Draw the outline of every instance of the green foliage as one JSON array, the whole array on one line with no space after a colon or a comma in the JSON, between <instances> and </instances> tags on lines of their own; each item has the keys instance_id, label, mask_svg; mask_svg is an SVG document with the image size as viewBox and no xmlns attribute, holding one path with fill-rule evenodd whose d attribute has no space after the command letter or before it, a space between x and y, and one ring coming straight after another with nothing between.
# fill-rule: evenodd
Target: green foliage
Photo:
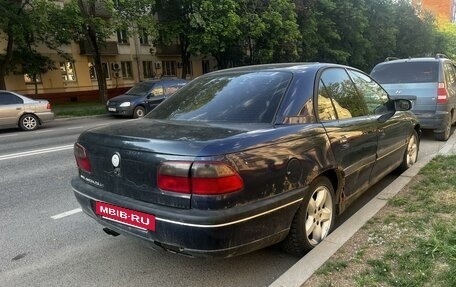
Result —
<instances>
[{"instance_id":1,"label":"green foliage","mask_svg":"<svg viewBox=\"0 0 456 287\"><path fill-rule=\"evenodd\" d=\"M295 61L298 57L298 50L297 46L300 39L299 28L296 21L297 15L295 11L295 7L293 3L287 0L271 0L267 8L261 16L263 22L266 28L261 38L258 39L259 47L259 58L261 63L274 62L290 62Z\"/></svg>"},{"instance_id":2,"label":"green foliage","mask_svg":"<svg viewBox=\"0 0 456 287\"><path fill-rule=\"evenodd\" d=\"M241 20L238 13L239 3L233 0L220 0L216 3L211 0L199 0L193 2L193 11L190 24L194 32L189 36L191 50L200 52L204 54L211 54L216 58L220 68L225 68L232 65L233 59L230 57L234 49L238 48L238 41L241 34L240 27Z\"/></svg>"},{"instance_id":3,"label":"green foliage","mask_svg":"<svg viewBox=\"0 0 456 287\"><path fill-rule=\"evenodd\" d=\"M31 0L27 1L13 0L0 0L0 39L6 44L6 48L0 52L0 89L5 89L5 84L4 77L10 72L17 71L22 72L23 67L26 73L30 73L34 76L38 73L43 73L52 68L52 64L49 58L38 54L37 47L43 44L49 48L55 50L63 56L67 56L60 50L60 46L69 43L71 39L68 34L63 31L56 20L60 18L60 9L56 4L50 1L42 0Z\"/></svg>"}]
</instances>

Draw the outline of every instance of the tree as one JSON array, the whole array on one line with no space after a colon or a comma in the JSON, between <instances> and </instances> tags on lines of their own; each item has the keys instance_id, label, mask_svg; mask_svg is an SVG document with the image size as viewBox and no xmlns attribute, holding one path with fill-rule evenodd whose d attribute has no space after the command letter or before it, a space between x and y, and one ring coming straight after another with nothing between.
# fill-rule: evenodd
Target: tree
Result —
<instances>
[{"instance_id":1,"label":"tree","mask_svg":"<svg viewBox=\"0 0 456 287\"><path fill-rule=\"evenodd\" d=\"M258 45L257 45L260 62L264 63L273 62L290 62L295 61L298 57L298 42L301 37L299 33L299 27L297 23L297 16L295 10L295 5L290 0L270 0L269 4L261 16L262 21L265 25L266 28L262 37L258 39Z\"/></svg>"},{"instance_id":2,"label":"tree","mask_svg":"<svg viewBox=\"0 0 456 287\"><path fill-rule=\"evenodd\" d=\"M193 11L193 1L189 0L162 0L157 2L155 10L157 13L159 19L158 26L159 37L157 42L162 45L167 46L171 45L178 38L182 64L183 64L181 77L185 78L189 70L191 53L190 48L190 35L192 34L191 19Z\"/></svg>"},{"instance_id":3,"label":"tree","mask_svg":"<svg viewBox=\"0 0 456 287\"><path fill-rule=\"evenodd\" d=\"M365 59L366 63L362 68L367 71L369 71L378 63L391 56L396 56L396 46L398 41L402 41L398 37L398 29L395 23L395 9L396 9L394 0L366 0L366 10L369 11L368 23L368 27L365 34L366 39L370 42L369 48L366 52Z\"/></svg>"},{"instance_id":4,"label":"tree","mask_svg":"<svg viewBox=\"0 0 456 287\"><path fill-rule=\"evenodd\" d=\"M6 89L5 76L10 72L17 71L39 73L44 73L52 66L52 62L49 58L39 54L37 50L40 44L56 51L63 56L67 56L58 48L64 44L68 44L70 40L69 34L62 30L54 20L61 17L61 10L54 3L44 0L0 0L0 40L6 41L6 47L3 53L0 54L0 89ZM36 78L36 74L32 77Z\"/></svg>"},{"instance_id":5,"label":"tree","mask_svg":"<svg viewBox=\"0 0 456 287\"><path fill-rule=\"evenodd\" d=\"M217 60L218 68L226 68L234 65L234 61L239 60L232 56L236 49L239 50L240 48L239 38L241 34L240 30L239 2L232 0L220 0L215 3L211 0L198 0L193 2L194 8L191 19L191 25L193 32L190 36L190 50L195 53L200 52L204 54L211 54Z\"/></svg>"},{"instance_id":6,"label":"tree","mask_svg":"<svg viewBox=\"0 0 456 287\"><path fill-rule=\"evenodd\" d=\"M261 0L246 0L240 2L240 13L241 19L240 28L242 35L244 39L244 46L247 50L247 54L246 58L248 64L256 64L260 62L258 58L258 51L257 46L258 42L263 36L267 28L261 17L261 15L265 10L267 6L265 1Z\"/></svg>"},{"instance_id":7,"label":"tree","mask_svg":"<svg viewBox=\"0 0 456 287\"><path fill-rule=\"evenodd\" d=\"M138 35L140 32L148 34L155 35L155 29L153 11L154 0L116 0L115 2L110 0L73 0L65 5L64 9L68 20L70 14L74 22L69 21L70 26L68 27L72 32L74 40L79 41L86 41L93 54L94 65L97 77L100 99L103 103L107 101L107 87L105 71L103 70L101 56L101 48L106 45L106 42L114 33L118 29L126 30L132 35Z\"/></svg>"},{"instance_id":8,"label":"tree","mask_svg":"<svg viewBox=\"0 0 456 287\"><path fill-rule=\"evenodd\" d=\"M438 41L437 45L437 49L448 56L449 57L455 59L456 57L456 25L452 23L448 23L448 24L442 26L442 27L439 31Z\"/></svg>"},{"instance_id":9,"label":"tree","mask_svg":"<svg viewBox=\"0 0 456 287\"><path fill-rule=\"evenodd\" d=\"M436 53L436 44L437 28L434 17L430 14L426 12L420 12L410 3L404 1L400 1L395 4L395 24L398 30L397 39L396 55L401 58L406 57L410 57L423 56Z\"/></svg>"}]
</instances>

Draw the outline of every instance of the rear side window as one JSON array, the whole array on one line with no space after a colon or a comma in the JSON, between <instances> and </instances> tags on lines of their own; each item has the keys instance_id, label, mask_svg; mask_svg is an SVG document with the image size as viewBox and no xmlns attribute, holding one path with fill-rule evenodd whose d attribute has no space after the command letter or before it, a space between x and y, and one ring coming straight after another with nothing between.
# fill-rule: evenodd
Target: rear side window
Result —
<instances>
[{"instance_id":1,"label":"rear side window","mask_svg":"<svg viewBox=\"0 0 456 287\"><path fill-rule=\"evenodd\" d=\"M23 104L23 100L19 97L13 94L9 93L0 93L0 105L10 105L19 104Z\"/></svg>"},{"instance_id":2,"label":"rear side window","mask_svg":"<svg viewBox=\"0 0 456 287\"><path fill-rule=\"evenodd\" d=\"M377 81L382 84L409 83L423 83L438 82L439 70L439 63L436 61L432 62L409 62L391 63L381 64L376 66L371 73L371 76Z\"/></svg>"},{"instance_id":3,"label":"rear side window","mask_svg":"<svg viewBox=\"0 0 456 287\"><path fill-rule=\"evenodd\" d=\"M444 66L444 71L446 83L451 86L455 84L456 80L455 71L454 73L453 65L449 63L445 63Z\"/></svg>"},{"instance_id":4,"label":"rear side window","mask_svg":"<svg viewBox=\"0 0 456 287\"><path fill-rule=\"evenodd\" d=\"M281 99L285 92L292 77L292 73L286 72L278 72L262 71L258 72L223 74L203 76L189 83L179 90L150 113L146 116L150 118L172 120L207 121L237 123L271 123L276 112Z\"/></svg>"}]
</instances>

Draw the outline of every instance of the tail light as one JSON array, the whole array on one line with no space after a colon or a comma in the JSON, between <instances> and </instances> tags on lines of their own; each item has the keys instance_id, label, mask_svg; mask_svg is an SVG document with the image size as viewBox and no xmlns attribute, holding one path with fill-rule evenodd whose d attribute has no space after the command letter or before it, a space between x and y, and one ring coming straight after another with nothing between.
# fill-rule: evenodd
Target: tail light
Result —
<instances>
[{"instance_id":1,"label":"tail light","mask_svg":"<svg viewBox=\"0 0 456 287\"><path fill-rule=\"evenodd\" d=\"M49 103L47 103L47 107L46 108L47 110L51 110L51 104Z\"/></svg>"},{"instance_id":2,"label":"tail light","mask_svg":"<svg viewBox=\"0 0 456 287\"><path fill-rule=\"evenodd\" d=\"M74 146L74 153L78 168L86 172L91 173L91 166L88 156L87 158L87 153L85 148L81 145L78 143L77 142Z\"/></svg>"},{"instance_id":3,"label":"tail light","mask_svg":"<svg viewBox=\"0 0 456 287\"><path fill-rule=\"evenodd\" d=\"M158 187L163 190L183 193L205 195L213 195L229 193L241 190L244 186L243 181L239 174L226 164L218 162L193 162L164 162L160 167L158 173Z\"/></svg>"},{"instance_id":4,"label":"tail light","mask_svg":"<svg viewBox=\"0 0 456 287\"><path fill-rule=\"evenodd\" d=\"M448 93L444 83L440 83L438 84L437 97L437 104L447 104L448 100Z\"/></svg>"}]
</instances>

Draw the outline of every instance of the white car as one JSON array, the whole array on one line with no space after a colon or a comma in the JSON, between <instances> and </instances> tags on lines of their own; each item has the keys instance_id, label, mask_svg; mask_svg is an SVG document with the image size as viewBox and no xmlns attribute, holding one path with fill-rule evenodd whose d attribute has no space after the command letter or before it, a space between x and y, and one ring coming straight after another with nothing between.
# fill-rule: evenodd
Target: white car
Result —
<instances>
[{"instance_id":1,"label":"white car","mask_svg":"<svg viewBox=\"0 0 456 287\"><path fill-rule=\"evenodd\" d=\"M52 112L50 103L46 100L34 100L14 92L10 91L0 90L0 127L5 127L18 126L22 129L28 131L35 130L40 125L46 122L54 120L54 113Z\"/></svg>"}]
</instances>

